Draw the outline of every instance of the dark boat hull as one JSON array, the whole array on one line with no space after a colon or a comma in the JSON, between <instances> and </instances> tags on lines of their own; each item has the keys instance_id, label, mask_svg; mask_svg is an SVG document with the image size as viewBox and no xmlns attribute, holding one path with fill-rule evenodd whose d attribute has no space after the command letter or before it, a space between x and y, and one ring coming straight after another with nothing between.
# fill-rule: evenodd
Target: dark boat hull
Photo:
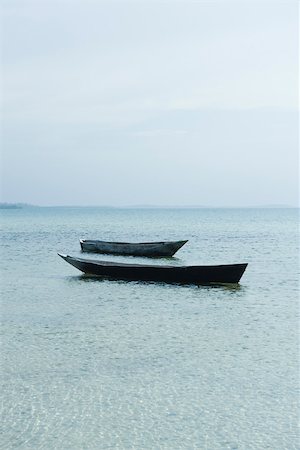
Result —
<instances>
[{"instance_id":1,"label":"dark boat hull","mask_svg":"<svg viewBox=\"0 0 300 450\"><path fill-rule=\"evenodd\" d=\"M81 250L87 252L93 252L105 254L140 256L153 257L172 257L188 240L182 241L156 242L139 243L111 242L95 240L80 240Z\"/></svg>"},{"instance_id":2,"label":"dark boat hull","mask_svg":"<svg viewBox=\"0 0 300 450\"><path fill-rule=\"evenodd\" d=\"M201 284L220 283L238 283L248 264L215 265L213 266L181 266L159 265L126 264L77 258L66 255L59 254L64 260L78 269L87 275L105 277L116 279L127 280L152 281L175 283Z\"/></svg>"}]
</instances>

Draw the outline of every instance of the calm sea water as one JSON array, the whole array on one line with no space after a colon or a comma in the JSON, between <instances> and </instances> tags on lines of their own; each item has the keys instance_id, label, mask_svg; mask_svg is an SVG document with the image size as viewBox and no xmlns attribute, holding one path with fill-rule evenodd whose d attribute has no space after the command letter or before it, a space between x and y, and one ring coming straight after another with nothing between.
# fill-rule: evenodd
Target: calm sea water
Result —
<instances>
[{"instance_id":1,"label":"calm sea water","mask_svg":"<svg viewBox=\"0 0 300 450\"><path fill-rule=\"evenodd\" d=\"M1 449L226 449L291 450L300 448L296 421L299 411L299 329L297 301L299 284L298 233L298 209L112 209L90 208L39 208L1 211L2 234L1 277L2 303L1 309L2 327L2 426ZM172 264L214 264L244 262L250 263L238 287L204 287L87 279L57 256L56 251L80 256L79 238L133 241L190 239L178 253ZM104 260L133 261L129 258L101 256Z\"/></svg>"}]
</instances>

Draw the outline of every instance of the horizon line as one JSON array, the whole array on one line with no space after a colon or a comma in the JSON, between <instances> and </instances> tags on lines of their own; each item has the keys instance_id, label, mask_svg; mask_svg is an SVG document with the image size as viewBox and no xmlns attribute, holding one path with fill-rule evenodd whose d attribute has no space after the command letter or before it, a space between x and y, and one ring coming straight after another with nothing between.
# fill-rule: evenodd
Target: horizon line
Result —
<instances>
[{"instance_id":1,"label":"horizon line","mask_svg":"<svg viewBox=\"0 0 300 450\"><path fill-rule=\"evenodd\" d=\"M196 209L225 208L231 209L237 208L241 209L262 208L299 208L300 205L280 204L275 204L247 205L202 205L196 204L186 205L174 204L176 205L168 204L163 205L153 204L111 205L92 204L88 205L72 204L57 205L57 204L40 205L21 202L0 202L0 208L4 206L11 207L17 207L21 208L25 207L40 208L99 208L122 209L128 209L132 208L139 209L164 209L162 208L171 209Z\"/></svg>"}]
</instances>

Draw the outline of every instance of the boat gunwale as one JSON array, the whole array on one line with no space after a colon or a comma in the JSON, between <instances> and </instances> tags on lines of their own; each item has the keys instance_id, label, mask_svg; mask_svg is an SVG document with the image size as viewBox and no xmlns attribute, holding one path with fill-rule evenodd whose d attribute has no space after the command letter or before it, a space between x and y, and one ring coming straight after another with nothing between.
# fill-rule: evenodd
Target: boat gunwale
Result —
<instances>
[{"instance_id":1,"label":"boat gunwale","mask_svg":"<svg viewBox=\"0 0 300 450\"><path fill-rule=\"evenodd\" d=\"M131 242L111 241L94 240L88 239L80 239L80 243L100 243L114 245L131 245L135 246L144 245L168 245L173 244L171 245L178 244L182 244L183 245L188 242L188 240L168 241L162 241L142 242Z\"/></svg>"},{"instance_id":2,"label":"boat gunwale","mask_svg":"<svg viewBox=\"0 0 300 450\"><path fill-rule=\"evenodd\" d=\"M140 268L159 269L193 269L203 268L208 269L213 268L230 267L243 266L247 267L248 263L219 264L215 265L171 265L147 264L141 264L137 263L137 264L117 262L112 261L98 260L75 257L69 255L65 255L58 253L59 256L66 260L68 259L78 261L82 263L90 264L94 264L99 266L116 267Z\"/></svg>"}]
</instances>

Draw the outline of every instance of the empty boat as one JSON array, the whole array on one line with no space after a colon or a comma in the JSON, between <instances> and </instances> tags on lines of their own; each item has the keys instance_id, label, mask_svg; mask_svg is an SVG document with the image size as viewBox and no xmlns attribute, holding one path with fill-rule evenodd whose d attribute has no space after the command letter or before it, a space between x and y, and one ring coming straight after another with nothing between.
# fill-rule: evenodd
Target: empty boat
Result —
<instances>
[{"instance_id":1,"label":"empty boat","mask_svg":"<svg viewBox=\"0 0 300 450\"><path fill-rule=\"evenodd\" d=\"M111 242L96 240L85 240L81 239L80 243L82 251L89 252L95 252L105 254L130 255L135 256L158 257L172 257L188 240L178 241L150 242L140 243L116 242Z\"/></svg>"},{"instance_id":2,"label":"empty boat","mask_svg":"<svg viewBox=\"0 0 300 450\"><path fill-rule=\"evenodd\" d=\"M57 253L61 258L87 275L108 278L126 280L151 281L178 283L199 284L238 283L247 267L247 263L241 264L218 265L200 266L182 266L160 265L149 265L120 263L105 261L84 259Z\"/></svg>"}]
</instances>

